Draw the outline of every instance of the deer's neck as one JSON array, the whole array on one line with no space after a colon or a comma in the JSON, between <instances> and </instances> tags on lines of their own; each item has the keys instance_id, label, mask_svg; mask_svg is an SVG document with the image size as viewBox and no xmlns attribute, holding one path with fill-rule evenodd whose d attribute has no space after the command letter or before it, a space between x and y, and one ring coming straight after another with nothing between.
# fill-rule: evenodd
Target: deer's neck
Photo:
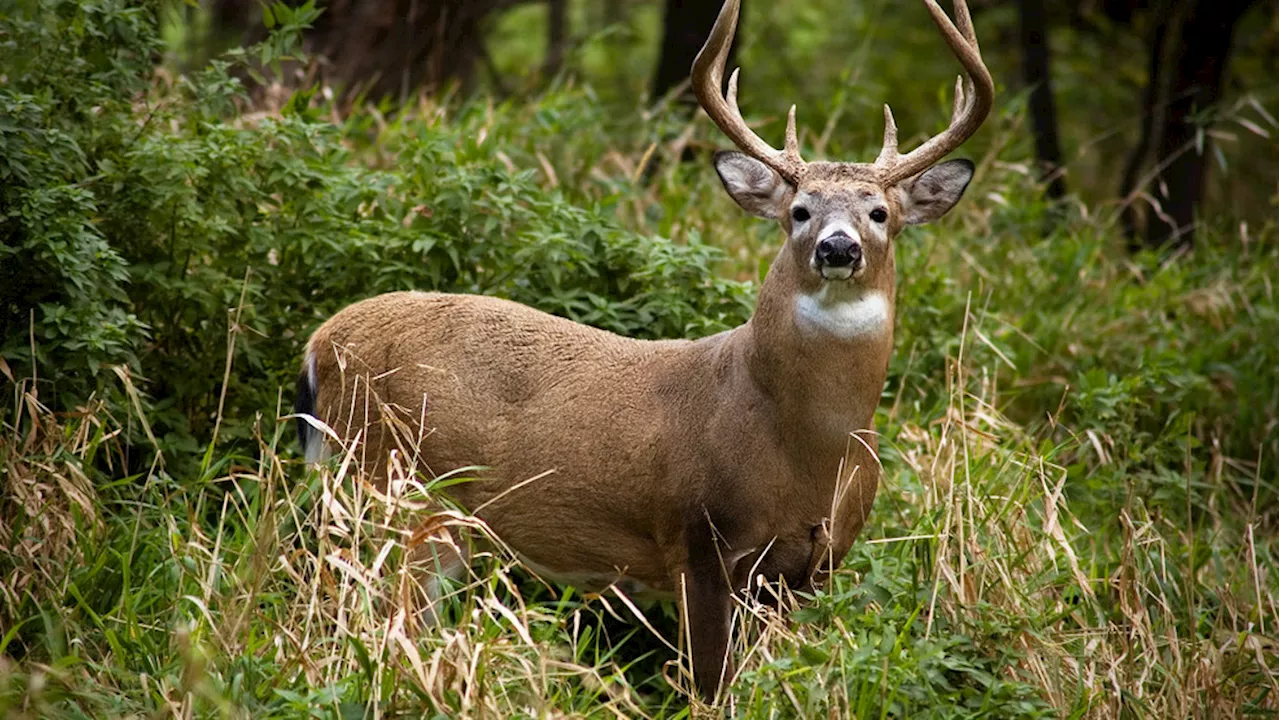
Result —
<instances>
[{"instance_id":1,"label":"deer's neck","mask_svg":"<svg viewBox=\"0 0 1280 720\"><path fill-rule=\"evenodd\" d=\"M759 295L756 313L744 329L744 358L752 380L775 403L783 432L803 443L835 443L843 447L848 432L870 428L883 386L892 345L894 314L894 267L879 267L877 275L861 283L820 283L784 249L772 266Z\"/></svg>"}]
</instances>

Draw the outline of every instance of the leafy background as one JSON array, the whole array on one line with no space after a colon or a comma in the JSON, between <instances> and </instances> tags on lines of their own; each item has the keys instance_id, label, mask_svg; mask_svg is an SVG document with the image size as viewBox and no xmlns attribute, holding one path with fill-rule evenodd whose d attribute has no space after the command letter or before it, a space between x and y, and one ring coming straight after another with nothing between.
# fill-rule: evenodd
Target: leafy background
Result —
<instances>
[{"instance_id":1,"label":"leafy background","mask_svg":"<svg viewBox=\"0 0 1280 720\"><path fill-rule=\"evenodd\" d=\"M0 365L11 395L0 415L0 709L16 717L231 716L678 716L686 714L671 608L653 608L639 621L621 598L544 587L504 556L485 558L451 600L440 627L413 628L402 593L412 500L393 513L343 468L303 469L288 442L287 394L306 334L349 301L408 286L496 294L634 337L698 337L749 317L757 281L779 244L775 228L745 217L726 199L704 158L723 142L705 120L641 102L657 20L646 6L627 33L591 38L576 49L568 72L552 81L524 71L540 54L537 8L516 8L489 28L497 66L522 87L339 112L323 87L280 92L276 102L246 101L243 70L291 58L314 9L274 6L278 27L266 42L196 65L185 59L185 30L165 4L24 0L0 19ZM897 344L878 420L886 477L871 525L830 586L788 615L745 606L741 673L726 703L744 717L1234 717L1275 712L1277 700L1277 376L1275 66L1262 54L1275 25L1244 38L1230 107L1242 121L1214 171L1215 212L1192 256L1128 255L1101 183L1117 165L1113 134L1129 96L1095 78L1096 64L1067 62L1061 88L1075 197L1047 203L1028 164L1021 96L1002 85L996 112L965 152L980 162L966 201L942 223L901 236ZM878 146L878 103L890 98L904 130L921 135L946 117L951 64L921 12L884 3L813 5L751 3L742 50L744 106L767 138L780 135L786 104L799 103L807 155L864 158ZM1016 58L998 49L1008 19L993 11L978 26L997 78L1009 76ZM1115 74L1141 72L1136 52Z\"/></svg>"}]
</instances>

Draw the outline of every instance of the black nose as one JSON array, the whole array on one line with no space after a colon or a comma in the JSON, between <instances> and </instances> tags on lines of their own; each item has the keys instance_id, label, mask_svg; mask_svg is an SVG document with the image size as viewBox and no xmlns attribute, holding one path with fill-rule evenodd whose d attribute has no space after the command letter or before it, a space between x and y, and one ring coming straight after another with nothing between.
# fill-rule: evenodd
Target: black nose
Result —
<instances>
[{"instance_id":1,"label":"black nose","mask_svg":"<svg viewBox=\"0 0 1280 720\"><path fill-rule=\"evenodd\" d=\"M838 231L818 242L815 252L815 257L818 264L833 267L845 267L858 264L862 257L862 246L842 231Z\"/></svg>"}]
</instances>

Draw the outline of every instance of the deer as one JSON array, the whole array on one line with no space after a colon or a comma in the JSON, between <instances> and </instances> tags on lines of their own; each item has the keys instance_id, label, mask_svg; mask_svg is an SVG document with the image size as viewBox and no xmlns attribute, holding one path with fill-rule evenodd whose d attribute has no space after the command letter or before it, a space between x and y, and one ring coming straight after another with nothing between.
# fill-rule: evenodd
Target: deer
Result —
<instances>
[{"instance_id":1,"label":"deer","mask_svg":"<svg viewBox=\"0 0 1280 720\"><path fill-rule=\"evenodd\" d=\"M957 78L952 116L947 128L909 152L899 153L895 120L885 104L882 148L873 163L804 161L799 151L794 104L788 114L784 149L776 150L749 128L737 104L738 70L722 95L724 65L737 28L740 0L726 0L691 70L692 89L705 113L738 149L715 152L712 162L728 195L746 212L778 222L784 239L761 285L753 315L742 326L701 339L647 340L627 338L496 297L411 291L386 293L354 303L324 322L306 342L295 407L299 436L309 462L321 459L337 441L361 444L360 464L383 483L397 452L437 475L474 466L476 478L441 491L481 520L539 576L587 591L617 588L677 602L697 694L714 703L734 673L731 655L733 598L780 584L803 590L825 582L850 549L869 516L881 475L873 418L886 380L896 313L895 239L905 226L934 222L959 202L975 172L969 160L940 161L976 133L992 107L994 91L965 1L953 0L954 22L935 0L922 0L965 74ZM468 551L437 537L435 576L457 578L470 561Z\"/></svg>"}]
</instances>

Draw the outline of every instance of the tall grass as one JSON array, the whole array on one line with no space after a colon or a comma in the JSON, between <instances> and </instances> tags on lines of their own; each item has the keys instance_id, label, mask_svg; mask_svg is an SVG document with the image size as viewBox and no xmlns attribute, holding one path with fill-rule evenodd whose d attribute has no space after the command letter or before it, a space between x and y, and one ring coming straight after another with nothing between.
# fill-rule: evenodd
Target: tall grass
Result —
<instances>
[{"instance_id":1,"label":"tall grass","mask_svg":"<svg viewBox=\"0 0 1280 720\"><path fill-rule=\"evenodd\" d=\"M195 270L144 264L160 298L192 312L167 324L166 302L143 308L166 341L130 338L198 397L185 438L176 411L131 361L111 362L95 392L70 405L53 401L39 344L50 341L31 318L20 360L0 361L7 393L0 417L0 711L10 717L679 717L726 712L737 717L1233 718L1275 714L1280 698L1276 270L1280 255L1275 222L1212 217L1194 255L1127 255L1110 206L1044 203L1025 163L1017 102L1005 103L983 132L976 180L961 205L941 224L903 234L896 247L900 276L895 351L878 419L885 481L861 540L823 591L739 606L738 671L722 709L689 703L674 609L544 584L494 543L439 605L435 625L423 623L417 547L443 524L485 532L481 522L435 503L434 478L406 468L384 493L366 483L346 453L310 470L296 457L281 379L293 371L294 346L326 311L365 292L416 284L503 293L621 331L658 335L707 333L744 317L756 281L780 242L773 226L742 216L706 166L678 160L722 143L704 120L616 110L571 81L530 100L422 101L391 119L372 108L331 119L322 100L299 95L284 107L235 117L181 114L201 86L159 81L160 104L116 119L142 139L108 171L120 195L85 180L150 259L154 227L181 207ZM836 125L804 140L847 158L869 141ZM149 196L123 180L151 177L173 200L143 218L126 211ZM197 191L217 167L215 203Z\"/></svg>"},{"instance_id":2,"label":"tall grass","mask_svg":"<svg viewBox=\"0 0 1280 720\"><path fill-rule=\"evenodd\" d=\"M881 421L885 482L865 535L829 586L811 598L780 597L771 607L742 605L738 675L727 703L742 717L1244 717L1276 711L1277 570L1275 458L1275 239L1245 229L1189 262L1107 261L1107 229L1084 217L1057 236L1039 239L988 228L980 239L965 227L997 225L999 217L972 201L951 226L903 242L902 328ZM127 426L147 427L145 416L92 404L58 416L42 408L34 385L17 381L0 450L5 485L0 707L14 717L224 716L661 717L687 714L670 608L640 608L620 593L591 596L542 585L500 551L483 557L447 598L436 627L415 624L415 580L407 561L429 492L411 476L378 494L343 459L307 472L284 446L288 428L279 411L259 417L253 453L208 457L199 476L170 477L163 454L141 475L119 477ZM1184 359L1182 379L1144 362L1155 346ZM1065 277L1102 301L1035 289ZM1160 424L1161 394L1199 401ZM1197 371L1219 384L1207 400L1195 392ZM1253 456L1223 450L1257 438ZM986 179L979 191L1017 193ZM120 373L121 392L134 394L131 377ZM1017 270L1000 269L1000 258L1016 258ZM476 523L452 513L436 521Z\"/></svg>"}]
</instances>

